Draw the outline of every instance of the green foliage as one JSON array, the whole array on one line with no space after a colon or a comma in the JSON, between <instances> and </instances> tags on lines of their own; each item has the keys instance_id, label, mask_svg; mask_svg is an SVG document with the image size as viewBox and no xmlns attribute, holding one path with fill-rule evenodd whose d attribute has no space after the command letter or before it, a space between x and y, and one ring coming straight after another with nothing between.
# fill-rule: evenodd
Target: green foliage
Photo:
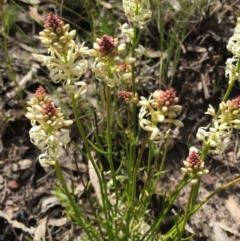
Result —
<instances>
[{"instance_id":1,"label":"green foliage","mask_svg":"<svg viewBox=\"0 0 240 241\"><path fill-rule=\"evenodd\" d=\"M62 186L56 183L54 193L55 195L59 200L64 209L64 212L68 218L69 218L71 222L75 223L76 222L75 220L77 219L76 214L73 208L71 203L69 202L66 191L64 189ZM71 197L73 200L75 199L74 194L74 189L72 188L71 192L70 190Z\"/></svg>"},{"instance_id":2,"label":"green foliage","mask_svg":"<svg viewBox=\"0 0 240 241\"><path fill-rule=\"evenodd\" d=\"M11 5L7 7L2 6L4 7L3 8L1 12L1 17L2 29L1 33L4 34L5 31L6 36L7 36L9 32L12 28L15 23L15 17L17 13L17 8L15 6ZM4 32L2 32L3 30Z\"/></svg>"},{"instance_id":3,"label":"green foliage","mask_svg":"<svg viewBox=\"0 0 240 241\"><path fill-rule=\"evenodd\" d=\"M185 51L183 43L185 39L195 27L195 23L190 30L189 27L189 22L191 21L197 23L203 16L209 7L209 1L205 0L197 1L182 0L178 1L164 1L152 0L152 6L154 10L153 17L153 22L156 22L159 35L159 49L161 53L160 59L159 74L159 80L168 86L172 86L176 72L178 66L181 53Z\"/></svg>"}]
</instances>

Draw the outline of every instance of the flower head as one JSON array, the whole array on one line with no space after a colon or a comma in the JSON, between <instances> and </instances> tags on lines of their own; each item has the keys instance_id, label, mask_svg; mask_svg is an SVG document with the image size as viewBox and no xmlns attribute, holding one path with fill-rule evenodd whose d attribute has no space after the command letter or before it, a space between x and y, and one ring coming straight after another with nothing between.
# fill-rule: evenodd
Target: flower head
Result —
<instances>
[{"instance_id":1,"label":"flower head","mask_svg":"<svg viewBox=\"0 0 240 241\"><path fill-rule=\"evenodd\" d=\"M139 101L139 105L146 109L150 112L152 122L156 124L156 123L160 122L161 123L172 123L177 126L183 126L182 122L176 118L177 116L177 112L181 111L181 106L179 105L175 105L178 103L178 99L174 90L170 89L165 91L160 90L156 91L150 96L149 100L145 100L147 99L141 97L142 100Z\"/></svg>"},{"instance_id":2,"label":"flower head","mask_svg":"<svg viewBox=\"0 0 240 241\"><path fill-rule=\"evenodd\" d=\"M183 126L183 123L177 119L177 112L181 110L181 106L177 105L178 100L173 89L163 91L159 90L150 95L149 100L144 97L140 97L140 100L138 104L141 108L139 112L139 123L142 128L147 131L152 131L152 135L150 139L154 140L153 137L158 136L156 139L158 141L164 137L160 132L158 125L159 124L167 123L171 123L179 127ZM154 134L159 133L156 135Z\"/></svg>"},{"instance_id":3,"label":"flower head","mask_svg":"<svg viewBox=\"0 0 240 241\"><path fill-rule=\"evenodd\" d=\"M235 129L240 129L240 97L231 100L226 101L228 102L221 102L219 106L220 113L219 116L210 104L206 114L210 114L213 118L212 126L207 130L206 128L202 127L199 128L197 134L197 138L203 142L210 147L209 152L218 155L222 155L226 148L230 140L234 128Z\"/></svg>"},{"instance_id":4,"label":"flower head","mask_svg":"<svg viewBox=\"0 0 240 241\"><path fill-rule=\"evenodd\" d=\"M123 99L123 101L127 103L132 103L130 102L134 103L138 103L139 99L138 101L138 97L137 92L134 96L133 92L130 92L122 90L123 91L118 91L118 96Z\"/></svg>"},{"instance_id":5,"label":"flower head","mask_svg":"<svg viewBox=\"0 0 240 241\"><path fill-rule=\"evenodd\" d=\"M234 33L232 37L231 36L227 45L227 47L228 51L232 52L234 56L239 58L240 56L240 18L237 18L237 24L234 30Z\"/></svg>"},{"instance_id":6,"label":"flower head","mask_svg":"<svg viewBox=\"0 0 240 241\"><path fill-rule=\"evenodd\" d=\"M40 149L46 151L44 155L48 159L50 158L52 161L58 155L58 149L63 147L67 145L70 141L69 134L69 130L62 128L72 124L74 122L71 120L65 120L61 111L61 108L57 108L54 104L51 99L46 93L45 89L43 87L39 87L36 92L34 96L28 103L29 107L27 107L28 113L27 111L26 117L31 120L32 127L29 132L31 142L36 145ZM54 154L50 157L49 153L53 153L55 149L55 157L53 158ZM47 165L47 163L44 164Z\"/></svg>"},{"instance_id":7,"label":"flower head","mask_svg":"<svg viewBox=\"0 0 240 241\"><path fill-rule=\"evenodd\" d=\"M96 39L96 40L93 45L93 49L92 49L89 51L90 55L95 57L102 58L111 59L113 60L117 55L118 57L119 53L118 49L120 45L119 46L119 42L117 38L113 38L112 36L104 35L101 37Z\"/></svg>"},{"instance_id":8,"label":"flower head","mask_svg":"<svg viewBox=\"0 0 240 241\"><path fill-rule=\"evenodd\" d=\"M101 56L104 56L109 55L115 51L117 49L118 45L118 39L111 37L112 36L103 35L101 38L97 38L95 43L94 45L94 49L99 52Z\"/></svg>"},{"instance_id":9,"label":"flower head","mask_svg":"<svg viewBox=\"0 0 240 241\"><path fill-rule=\"evenodd\" d=\"M39 33L41 42L47 47L49 47L51 52L57 51L58 53L62 54L70 48L72 44L74 44L73 38L75 37L76 33L75 29L74 31L69 32L70 27L69 24L65 24L59 17L51 12L50 12L47 17L45 21L44 28L44 30Z\"/></svg>"},{"instance_id":10,"label":"flower head","mask_svg":"<svg viewBox=\"0 0 240 241\"><path fill-rule=\"evenodd\" d=\"M221 114L220 116L221 120L226 122L234 128L236 129L240 129L240 96L238 97L234 98L236 99L229 100L225 103L226 102L221 102L220 106Z\"/></svg>"},{"instance_id":11,"label":"flower head","mask_svg":"<svg viewBox=\"0 0 240 241\"><path fill-rule=\"evenodd\" d=\"M240 108L240 96L236 97L236 98L229 101L229 104L233 107L234 111L238 111L239 114Z\"/></svg>"},{"instance_id":12,"label":"flower head","mask_svg":"<svg viewBox=\"0 0 240 241\"><path fill-rule=\"evenodd\" d=\"M156 91L153 93L153 97L154 101L152 104L155 108L157 108L163 112L165 116L170 115L176 115L172 113L179 111L181 108L180 106L176 105L178 102L178 97L176 97L176 93L171 87L169 90L163 91L162 90Z\"/></svg>"},{"instance_id":13,"label":"flower head","mask_svg":"<svg viewBox=\"0 0 240 241\"><path fill-rule=\"evenodd\" d=\"M126 40L127 42L131 42L133 41L134 33L134 29L129 27L130 26L126 23L124 23L121 27L121 31L123 36Z\"/></svg>"},{"instance_id":14,"label":"flower head","mask_svg":"<svg viewBox=\"0 0 240 241\"><path fill-rule=\"evenodd\" d=\"M191 147L189 151L189 154L185 161L183 161L184 167L182 168L181 169L183 173L185 173L191 177L191 183L194 184L196 183L198 178L205 174L209 172L207 169L204 169L204 163L200 158L198 150L194 147Z\"/></svg>"},{"instance_id":15,"label":"flower head","mask_svg":"<svg viewBox=\"0 0 240 241\"><path fill-rule=\"evenodd\" d=\"M212 153L218 155L222 155L226 148L231 136L232 130L230 126L225 122L222 123L221 120L214 120L213 123L212 127L210 127L208 131L204 130L203 126L199 128L197 134L197 139L202 140L205 144L210 146L209 153Z\"/></svg>"},{"instance_id":16,"label":"flower head","mask_svg":"<svg viewBox=\"0 0 240 241\"><path fill-rule=\"evenodd\" d=\"M123 8L126 16L133 24L134 25L140 28L143 28L145 24L149 21L152 15L152 13L150 9L150 5L149 0L123 0Z\"/></svg>"},{"instance_id":17,"label":"flower head","mask_svg":"<svg viewBox=\"0 0 240 241\"><path fill-rule=\"evenodd\" d=\"M132 79L131 80L132 76L132 72L131 74L132 67L131 65L126 63L127 62L123 62L119 64L116 68L116 72L121 76L121 80L123 84L127 84L126 85L131 83Z\"/></svg>"},{"instance_id":18,"label":"flower head","mask_svg":"<svg viewBox=\"0 0 240 241\"><path fill-rule=\"evenodd\" d=\"M234 30L234 33L232 37L231 36L227 45L227 49L233 54L233 57L226 60L226 71L225 73L228 78L229 76L229 83L238 79L239 80L240 80L239 75L240 69L239 65L240 51L240 18L237 18L237 24Z\"/></svg>"},{"instance_id":19,"label":"flower head","mask_svg":"<svg viewBox=\"0 0 240 241\"><path fill-rule=\"evenodd\" d=\"M239 79L239 70L237 66L238 66L238 62L239 62L238 58L234 57L230 58L228 58L226 62L226 67L225 74L228 79L229 77L229 84L232 81L234 81Z\"/></svg>"},{"instance_id":20,"label":"flower head","mask_svg":"<svg viewBox=\"0 0 240 241\"><path fill-rule=\"evenodd\" d=\"M34 95L35 97L39 99L43 98L47 96L45 89L41 86L36 90L36 91Z\"/></svg>"},{"instance_id":21,"label":"flower head","mask_svg":"<svg viewBox=\"0 0 240 241\"><path fill-rule=\"evenodd\" d=\"M64 27L64 22L56 15L55 15L51 12L50 11L49 15L48 15L44 25L44 28L47 29L52 32L59 34L61 34L62 30L63 25Z\"/></svg>"},{"instance_id":22,"label":"flower head","mask_svg":"<svg viewBox=\"0 0 240 241\"><path fill-rule=\"evenodd\" d=\"M95 57L95 61L92 65L92 71L94 72L97 79L104 82L111 87L118 86L121 84L130 85L132 82L132 69L131 64L136 60L131 57L125 57L123 54L125 50L126 46L125 44L119 44L118 39L111 36L104 35L101 37L96 39L95 43L93 45L93 49L89 50L89 54L94 57Z\"/></svg>"},{"instance_id":23,"label":"flower head","mask_svg":"<svg viewBox=\"0 0 240 241\"><path fill-rule=\"evenodd\" d=\"M66 24L57 16L50 12L44 25L45 29L39 33L41 42L48 48L49 55L39 55L39 57L49 70L52 81L56 83L62 82L65 90L71 94L74 94L75 98L84 93L77 87L85 85L86 90L86 84L79 80L86 71L87 71L88 63L84 58L84 55L89 55L88 48L84 47L84 43L80 46L73 40L76 34L75 30L69 32L70 26Z\"/></svg>"}]
</instances>

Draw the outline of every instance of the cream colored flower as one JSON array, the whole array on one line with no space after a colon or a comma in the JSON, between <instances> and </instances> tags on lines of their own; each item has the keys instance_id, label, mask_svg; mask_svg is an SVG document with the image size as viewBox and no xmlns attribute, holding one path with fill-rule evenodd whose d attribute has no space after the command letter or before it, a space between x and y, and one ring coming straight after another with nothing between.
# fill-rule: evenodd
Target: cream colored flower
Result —
<instances>
[{"instance_id":1,"label":"cream colored flower","mask_svg":"<svg viewBox=\"0 0 240 241\"><path fill-rule=\"evenodd\" d=\"M210 171L206 169L204 169L204 163L200 158L199 152L196 147L191 147L189 151L189 154L187 158L183 162L184 166L185 167L181 168L182 172L188 175L191 179L191 183L193 184L197 183L197 180L203 175L208 173Z\"/></svg>"},{"instance_id":2,"label":"cream colored flower","mask_svg":"<svg viewBox=\"0 0 240 241\"><path fill-rule=\"evenodd\" d=\"M123 0L123 7L126 17L136 26L140 28L143 28L146 23L151 19L152 13L150 9L150 5L149 0Z\"/></svg>"},{"instance_id":3,"label":"cream colored flower","mask_svg":"<svg viewBox=\"0 0 240 241\"><path fill-rule=\"evenodd\" d=\"M145 49L142 45L138 45L138 48L135 49L135 53L137 57L139 57L143 55L145 51Z\"/></svg>"},{"instance_id":4,"label":"cream colored flower","mask_svg":"<svg viewBox=\"0 0 240 241\"><path fill-rule=\"evenodd\" d=\"M143 118L139 118L139 124L143 130L145 130L149 132L151 132L151 134L149 138L150 140L155 142L156 143L163 143L165 138L165 135L160 131L158 127L154 125L151 121Z\"/></svg>"},{"instance_id":5,"label":"cream colored flower","mask_svg":"<svg viewBox=\"0 0 240 241\"><path fill-rule=\"evenodd\" d=\"M44 25L45 29L40 33L40 37L41 41L48 49L49 56L39 55L39 58L43 63L49 69L50 73L50 77L54 83L62 82L65 89L76 98L81 94L85 93L85 91L87 86L78 80L82 77L82 76L87 70L88 66L88 62L84 58L85 55L89 55L89 49L83 45L78 46L74 40L73 40L76 34L76 30L70 31L70 26L66 24L57 16L50 12Z\"/></svg>"},{"instance_id":6,"label":"cream colored flower","mask_svg":"<svg viewBox=\"0 0 240 241\"><path fill-rule=\"evenodd\" d=\"M47 132L47 130L42 129L41 126L38 125L31 128L29 132L31 142L35 145L40 149L42 150L46 150L46 149L58 146L66 146L70 141L69 134L69 130L65 129L63 129L57 130L52 133Z\"/></svg>"},{"instance_id":7,"label":"cream colored flower","mask_svg":"<svg viewBox=\"0 0 240 241\"><path fill-rule=\"evenodd\" d=\"M71 94L74 94L74 98L76 99L81 95L85 94L87 91L87 84L85 82L81 81L75 82L73 84L71 79L67 79L67 80L63 82L63 86L66 91Z\"/></svg>"},{"instance_id":8,"label":"cream colored flower","mask_svg":"<svg viewBox=\"0 0 240 241\"><path fill-rule=\"evenodd\" d=\"M42 167L46 167L50 165L54 165L57 160L58 160L60 156L61 148L59 147L57 147L52 149L50 148L48 149L43 153L39 155L39 162Z\"/></svg>"},{"instance_id":9,"label":"cream colored flower","mask_svg":"<svg viewBox=\"0 0 240 241\"><path fill-rule=\"evenodd\" d=\"M121 30L123 38L128 42L132 42L133 41L134 33L134 29L129 27L130 26L126 23L125 23L121 26Z\"/></svg>"},{"instance_id":10,"label":"cream colored flower","mask_svg":"<svg viewBox=\"0 0 240 241\"><path fill-rule=\"evenodd\" d=\"M158 141L159 142L163 141L166 135L162 134L162 133L159 129L158 125L161 124L171 123L177 126L182 127L184 123L177 119L177 112L181 110L181 106L177 105L178 100L173 89L171 89L164 91L156 91L150 95L149 100L144 97L140 97L140 101L138 103L139 106L142 106L139 112L139 124L141 128L147 131L151 132L150 140Z\"/></svg>"},{"instance_id":11,"label":"cream colored flower","mask_svg":"<svg viewBox=\"0 0 240 241\"><path fill-rule=\"evenodd\" d=\"M227 49L231 52L232 52L233 56L232 58L227 59L226 64L226 69L225 74L229 79L229 83L233 82L238 79L239 80L240 80L239 75L240 70L239 66L240 50L240 18L237 18L237 24L234 30L234 33L232 37L231 36L227 45Z\"/></svg>"},{"instance_id":12,"label":"cream colored flower","mask_svg":"<svg viewBox=\"0 0 240 241\"><path fill-rule=\"evenodd\" d=\"M215 110L212 105L209 105L208 110L207 108L207 112L204 113L207 114L208 114L214 117L215 118L216 117L216 113Z\"/></svg>"},{"instance_id":13,"label":"cream colored flower","mask_svg":"<svg viewBox=\"0 0 240 241\"><path fill-rule=\"evenodd\" d=\"M234 33L232 37L231 36L227 45L227 48L235 57L240 58L240 18L237 18L237 24L234 30Z\"/></svg>"},{"instance_id":14,"label":"cream colored flower","mask_svg":"<svg viewBox=\"0 0 240 241\"><path fill-rule=\"evenodd\" d=\"M209 131L204 130L204 128L202 127L198 129L197 135L196 138L202 141L206 144L210 146L209 154L210 153L216 154L218 155L222 155L226 148L228 143L229 142L231 137L232 131L231 127L225 122L221 123L221 121L219 120L214 120L213 122L213 126L209 128Z\"/></svg>"},{"instance_id":15,"label":"cream colored flower","mask_svg":"<svg viewBox=\"0 0 240 241\"><path fill-rule=\"evenodd\" d=\"M69 130L62 128L72 124L74 122L71 120L65 120L61 111L61 108L56 108L50 97L46 95L46 93L43 87L39 87L36 92L34 96L28 103L30 105L27 109L28 111L26 117L31 120L32 127L29 132L31 142L35 145L40 149L46 152L40 156L40 163L45 166L52 162L50 160L56 160L58 154L60 149L66 146L70 141ZM55 149L56 153L53 153Z\"/></svg>"},{"instance_id":16,"label":"cream colored flower","mask_svg":"<svg viewBox=\"0 0 240 241\"><path fill-rule=\"evenodd\" d=\"M93 45L93 49L88 51L91 56L95 57L95 60L91 67L93 72L95 73L95 77L100 81L105 82L109 87L113 87L121 85L127 85L127 86L132 84L132 76L131 65L135 60L135 58L129 57L124 57L125 54L126 44L119 44L118 39L111 36L103 35L101 38L97 38L95 43Z\"/></svg>"},{"instance_id":17,"label":"cream colored flower","mask_svg":"<svg viewBox=\"0 0 240 241\"><path fill-rule=\"evenodd\" d=\"M226 66L225 75L228 79L229 77L229 83L236 80L239 80L239 71L237 65L238 67L239 59L235 57L231 57L233 58L228 58L226 62Z\"/></svg>"},{"instance_id":18,"label":"cream colored flower","mask_svg":"<svg viewBox=\"0 0 240 241\"><path fill-rule=\"evenodd\" d=\"M58 83L65 80L71 78L72 81L80 80L78 79L87 71L88 63L85 59L79 60L77 59L80 55L78 46L74 44L70 50L68 51L66 56L63 56L59 54L56 50L52 52L51 56L47 56L39 55L39 56L45 65L46 65L50 72L50 78L51 78L53 82Z\"/></svg>"}]
</instances>

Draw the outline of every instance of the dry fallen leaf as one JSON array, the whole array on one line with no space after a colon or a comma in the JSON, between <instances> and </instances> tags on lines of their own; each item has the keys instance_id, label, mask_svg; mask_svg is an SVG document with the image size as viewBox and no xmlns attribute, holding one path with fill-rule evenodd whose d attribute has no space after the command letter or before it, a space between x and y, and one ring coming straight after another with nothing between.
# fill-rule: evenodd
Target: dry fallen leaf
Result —
<instances>
[{"instance_id":1,"label":"dry fallen leaf","mask_svg":"<svg viewBox=\"0 0 240 241\"><path fill-rule=\"evenodd\" d=\"M226 207L227 209L230 213L232 217L236 223L240 224L240 207L236 200L230 197L226 200L225 204L226 202Z\"/></svg>"},{"instance_id":2,"label":"dry fallen leaf","mask_svg":"<svg viewBox=\"0 0 240 241\"><path fill-rule=\"evenodd\" d=\"M95 191L96 195L97 198L100 203L102 202L101 193L100 186L99 182L98 177L91 161L89 160L88 159L88 164L89 176L93 187Z\"/></svg>"},{"instance_id":3,"label":"dry fallen leaf","mask_svg":"<svg viewBox=\"0 0 240 241\"><path fill-rule=\"evenodd\" d=\"M0 184L3 184L4 183L4 179L3 175L0 175Z\"/></svg>"},{"instance_id":4,"label":"dry fallen leaf","mask_svg":"<svg viewBox=\"0 0 240 241\"><path fill-rule=\"evenodd\" d=\"M17 228L23 230L23 231L28 233L30 234L34 234L35 232L35 228L33 227L29 227L31 228L26 227L24 224L19 222L15 220L11 220L11 218L6 214L0 210L0 217L4 219L15 228Z\"/></svg>"},{"instance_id":5,"label":"dry fallen leaf","mask_svg":"<svg viewBox=\"0 0 240 241\"><path fill-rule=\"evenodd\" d=\"M60 227L64 225L68 222L68 219L65 217L58 219L53 218L49 219L48 224L49 225L51 226Z\"/></svg>"},{"instance_id":6,"label":"dry fallen leaf","mask_svg":"<svg viewBox=\"0 0 240 241\"><path fill-rule=\"evenodd\" d=\"M36 5L38 5L40 2L40 0L19 0L27 4Z\"/></svg>"},{"instance_id":7,"label":"dry fallen leaf","mask_svg":"<svg viewBox=\"0 0 240 241\"><path fill-rule=\"evenodd\" d=\"M32 19L39 23L44 23L45 19L43 16L39 14L36 7L29 7L29 14Z\"/></svg>"},{"instance_id":8,"label":"dry fallen leaf","mask_svg":"<svg viewBox=\"0 0 240 241\"><path fill-rule=\"evenodd\" d=\"M41 220L40 221L40 222L36 229L34 236L34 241L38 241L40 240L45 241L46 239L45 240L46 232L47 220L47 216Z\"/></svg>"},{"instance_id":9,"label":"dry fallen leaf","mask_svg":"<svg viewBox=\"0 0 240 241\"><path fill-rule=\"evenodd\" d=\"M21 160L17 163L19 164L19 168L20 170L24 170L30 168L32 164L32 160L28 159L24 159L22 160Z\"/></svg>"},{"instance_id":10,"label":"dry fallen leaf","mask_svg":"<svg viewBox=\"0 0 240 241\"><path fill-rule=\"evenodd\" d=\"M213 240L216 241L230 241L230 240L226 233L221 227L220 223L218 222L214 222L213 227Z\"/></svg>"},{"instance_id":11,"label":"dry fallen leaf","mask_svg":"<svg viewBox=\"0 0 240 241\"><path fill-rule=\"evenodd\" d=\"M53 196L48 196L42 199L41 201L40 208L42 208L38 211L40 211L39 215L42 214L46 213L48 210L57 205L61 205L61 204L57 197L52 195Z\"/></svg>"},{"instance_id":12,"label":"dry fallen leaf","mask_svg":"<svg viewBox=\"0 0 240 241\"><path fill-rule=\"evenodd\" d=\"M153 58L159 58L161 56L161 52L158 50L156 51L148 48L147 50L146 48L146 53L148 57ZM167 56L167 54L162 54L163 59L165 59Z\"/></svg>"},{"instance_id":13,"label":"dry fallen leaf","mask_svg":"<svg viewBox=\"0 0 240 241\"><path fill-rule=\"evenodd\" d=\"M102 1L100 1L100 4L104 7L108 9L112 9L112 5L110 3Z\"/></svg>"},{"instance_id":14,"label":"dry fallen leaf","mask_svg":"<svg viewBox=\"0 0 240 241\"><path fill-rule=\"evenodd\" d=\"M26 86L28 82L29 82L33 80L33 75L37 72L37 68L38 66L34 64L32 64L31 68L28 72L28 73L24 75L21 79L21 80L18 81L18 86L17 86L11 91L6 94L6 95L8 98L12 98L17 95L18 88L21 87L23 89L25 89Z\"/></svg>"}]
</instances>

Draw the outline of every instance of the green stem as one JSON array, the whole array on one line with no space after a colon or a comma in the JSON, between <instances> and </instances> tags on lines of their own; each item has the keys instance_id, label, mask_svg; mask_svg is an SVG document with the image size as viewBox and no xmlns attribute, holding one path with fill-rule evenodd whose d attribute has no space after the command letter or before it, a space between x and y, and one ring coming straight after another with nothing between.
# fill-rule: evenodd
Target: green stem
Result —
<instances>
[{"instance_id":1,"label":"green stem","mask_svg":"<svg viewBox=\"0 0 240 241\"><path fill-rule=\"evenodd\" d=\"M55 171L58 179L60 181L61 185L64 190L69 202L70 202L72 208L73 208L75 215L76 216L70 218L75 218L77 219L73 221L75 221L84 229L89 239L92 240L92 236L94 236L94 240L99 240L98 236L94 228L92 228L92 225L87 225L86 223L87 221L85 217L84 219L84 214L82 214L79 208L74 199L69 191L62 173L58 160L56 160L54 166Z\"/></svg>"},{"instance_id":2,"label":"green stem","mask_svg":"<svg viewBox=\"0 0 240 241\"><path fill-rule=\"evenodd\" d=\"M131 205L135 202L136 188L136 165L137 159L136 161L137 147L137 137L138 133L137 128L137 114L136 105L133 104L132 107L132 114L131 119L127 119L129 123L133 123L133 138L130 139L131 143L130 144L130 152L131 154L129 159L130 165L130 170L128 170L132 173L131 175L132 179L131 177L130 184L131 182L132 186L133 187L129 186L132 190L131 197ZM135 63L134 61L131 65L132 85L132 91L135 96L136 91L135 72ZM138 28L134 27L134 34L132 42L131 57L135 58L135 49L137 41L137 29Z\"/></svg>"},{"instance_id":3,"label":"green stem","mask_svg":"<svg viewBox=\"0 0 240 241\"><path fill-rule=\"evenodd\" d=\"M192 201L191 206L193 207L196 203L196 202L198 195L199 190L201 181L201 177L199 177L196 184L194 185L193 189L193 193L191 203ZM205 161L206 157L210 147L209 144L206 144L203 149L201 156L201 160L204 161Z\"/></svg>"},{"instance_id":4,"label":"green stem","mask_svg":"<svg viewBox=\"0 0 240 241\"><path fill-rule=\"evenodd\" d=\"M206 203L212 198L216 195L220 193L222 191L230 187L239 182L240 182L240 177L237 178L229 182L221 187L217 189L207 197L201 202L197 205L188 213L187 220L194 214ZM161 241L168 241L171 236L171 240L174 240L177 236L178 235L176 229L176 225L178 225L178 227L181 227L184 220L184 217L182 217L174 227L167 233Z\"/></svg>"},{"instance_id":5,"label":"green stem","mask_svg":"<svg viewBox=\"0 0 240 241\"><path fill-rule=\"evenodd\" d=\"M225 190L230 187L239 182L240 182L240 177L237 178L227 183L221 187L217 189L206 198L200 203L193 208L189 215L193 216L192 215L197 211L206 203L213 197L218 194L222 191Z\"/></svg>"},{"instance_id":6,"label":"green stem","mask_svg":"<svg viewBox=\"0 0 240 241\"><path fill-rule=\"evenodd\" d=\"M77 220L74 221L77 221L79 225L83 226L83 222L81 216L82 216L80 211L75 202L70 192L69 191L63 176L60 166L58 161L56 159L54 166L55 171L58 179L60 181L61 185L64 190L67 197L76 215Z\"/></svg>"},{"instance_id":7,"label":"green stem","mask_svg":"<svg viewBox=\"0 0 240 241\"><path fill-rule=\"evenodd\" d=\"M136 106L134 103L132 106L132 117L131 121L129 118L129 122L132 123L133 123L133 142L131 146L132 148L132 157L130 161L131 163L132 168L134 167L136 159L136 147L138 131L137 130L137 111ZM134 96L136 92L135 72L135 60L131 65L132 84L132 90ZM132 50L131 54L132 58L135 58L135 50L137 39L137 30L135 26L134 29L134 35L132 45Z\"/></svg>"},{"instance_id":8,"label":"green stem","mask_svg":"<svg viewBox=\"0 0 240 241\"><path fill-rule=\"evenodd\" d=\"M133 121L133 128L134 138L136 138L137 134L137 120L136 105L132 105L133 111L133 120L131 122ZM132 90L134 96L136 92L136 88L135 71L135 61L134 61L131 66L132 83ZM135 58L135 50L137 39L137 30L135 26L134 29L134 34L132 46L132 50L131 54L132 58ZM135 151L136 149L136 143L135 145Z\"/></svg>"},{"instance_id":9,"label":"green stem","mask_svg":"<svg viewBox=\"0 0 240 241\"><path fill-rule=\"evenodd\" d=\"M110 216L110 211L107 205L107 196L108 198L106 182L100 180L102 180L100 173L100 171L95 162L91 154L89 145L88 140L86 136L79 117L77 108L76 101L74 97L74 94L71 94L71 96L72 106L75 118L76 123L81 136L87 153L87 155L91 162L93 166L99 181L100 188L102 200L103 209L104 213L106 219L109 220ZM107 231L109 235L109 237L111 237L110 232L111 234L111 230L110 223L108 222L106 222L108 226Z\"/></svg>"},{"instance_id":10,"label":"green stem","mask_svg":"<svg viewBox=\"0 0 240 241\"><path fill-rule=\"evenodd\" d=\"M167 154L168 146L170 138L170 133L168 133L166 142L164 150L163 157L161 163L159 171L160 169L160 172L162 172L165 162ZM170 125L169 123L167 130L171 129L170 128Z\"/></svg>"},{"instance_id":11,"label":"green stem","mask_svg":"<svg viewBox=\"0 0 240 241\"><path fill-rule=\"evenodd\" d=\"M138 179L137 177L139 169L140 163L141 162L143 153L145 149L147 143L151 134L151 132L148 132L143 141L141 147L139 151L138 157L136 163L134 167L132 183L132 196L131 201L132 199L132 204L136 203L135 202L136 196L136 187L137 179Z\"/></svg>"},{"instance_id":12,"label":"green stem","mask_svg":"<svg viewBox=\"0 0 240 241\"><path fill-rule=\"evenodd\" d=\"M148 154L147 167L147 171L150 172L152 162L153 150L153 143L151 142L149 142Z\"/></svg>"},{"instance_id":13,"label":"green stem","mask_svg":"<svg viewBox=\"0 0 240 241\"><path fill-rule=\"evenodd\" d=\"M136 89L135 74L135 62L133 62L132 65L131 73L132 75L132 91L134 95L136 93ZM137 29L138 28L134 27L134 33L132 45L131 55L134 59L135 57L135 49L137 41Z\"/></svg>"},{"instance_id":14,"label":"green stem","mask_svg":"<svg viewBox=\"0 0 240 241\"><path fill-rule=\"evenodd\" d=\"M194 192L194 186L193 183L191 189L188 200L187 205L184 216L183 223L180 229L181 230L179 234L178 233L177 241L181 241L181 239L183 235L185 230L185 226L187 222L188 218L188 215L191 207L193 194Z\"/></svg>"},{"instance_id":15,"label":"green stem","mask_svg":"<svg viewBox=\"0 0 240 241\"><path fill-rule=\"evenodd\" d=\"M112 155L113 155L112 150L112 138L111 131L112 133L111 120L111 111L110 107L111 101L111 97L110 93L111 89L109 86L106 87L107 91L107 133L108 151L108 159L110 166L111 176L113 181L114 187L114 191L116 195L116 201L115 210L117 213L118 201L118 192L116 176L115 168L114 167Z\"/></svg>"},{"instance_id":16,"label":"green stem","mask_svg":"<svg viewBox=\"0 0 240 241\"><path fill-rule=\"evenodd\" d=\"M159 232L159 228L161 225L163 221L173 204L183 187L185 186L189 179L187 176L188 175L185 175L182 180L176 188L174 192L171 195L170 199L166 208L164 208L163 212L159 214L159 215L156 219L156 221L152 226L150 230L145 234L141 240L142 241L146 241L151 240L151 237L155 235L156 232Z\"/></svg>"}]
</instances>

